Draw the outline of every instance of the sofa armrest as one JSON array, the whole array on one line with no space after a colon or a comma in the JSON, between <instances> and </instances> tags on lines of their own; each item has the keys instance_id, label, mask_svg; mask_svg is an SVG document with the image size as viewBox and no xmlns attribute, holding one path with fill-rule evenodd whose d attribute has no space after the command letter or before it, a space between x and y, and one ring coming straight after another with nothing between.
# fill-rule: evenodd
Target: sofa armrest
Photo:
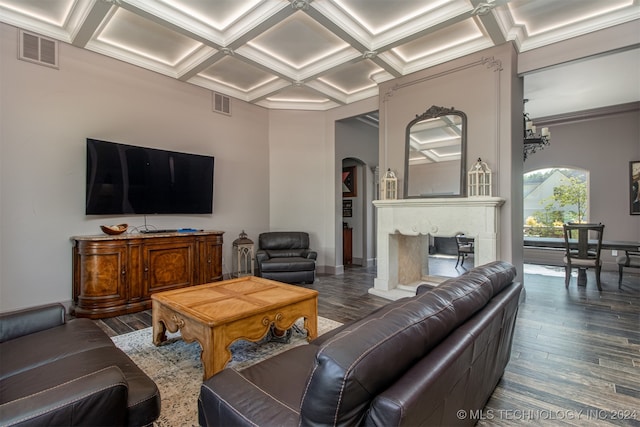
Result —
<instances>
[{"instance_id":1,"label":"sofa armrest","mask_svg":"<svg viewBox=\"0 0 640 427\"><path fill-rule=\"evenodd\" d=\"M59 326L65 323L65 309L63 305L59 304L51 304L7 313L0 314L0 343L22 336Z\"/></svg>"},{"instance_id":2,"label":"sofa armrest","mask_svg":"<svg viewBox=\"0 0 640 427\"><path fill-rule=\"evenodd\" d=\"M45 390L0 405L0 425L23 426L64 425L92 426L127 425L127 405L128 385L121 370L114 365L103 369Z\"/></svg>"},{"instance_id":3,"label":"sofa armrest","mask_svg":"<svg viewBox=\"0 0 640 427\"><path fill-rule=\"evenodd\" d=\"M239 373L232 369L225 369L207 380L202 384L198 401L199 425L204 427L211 426L245 426L249 427L262 426L290 426L299 425L299 414L289 407L250 382Z\"/></svg>"},{"instance_id":4,"label":"sofa armrest","mask_svg":"<svg viewBox=\"0 0 640 427\"><path fill-rule=\"evenodd\" d=\"M256 256L256 261L259 263L267 260L270 259L269 253L267 251L263 250L257 250L256 253L255 258Z\"/></svg>"},{"instance_id":5,"label":"sofa armrest","mask_svg":"<svg viewBox=\"0 0 640 427\"><path fill-rule=\"evenodd\" d=\"M255 256L255 265L257 270L257 274L258 276L262 276L262 263L268 260L270 257L267 251L263 250L257 250Z\"/></svg>"},{"instance_id":6,"label":"sofa armrest","mask_svg":"<svg viewBox=\"0 0 640 427\"><path fill-rule=\"evenodd\" d=\"M317 258L317 253L318 252L309 250L305 252L305 256L307 259L311 259L316 260Z\"/></svg>"},{"instance_id":7,"label":"sofa armrest","mask_svg":"<svg viewBox=\"0 0 640 427\"><path fill-rule=\"evenodd\" d=\"M435 286L427 284L422 284L418 286L416 290L416 295L420 295L424 293L432 291L434 288L435 290Z\"/></svg>"}]
</instances>

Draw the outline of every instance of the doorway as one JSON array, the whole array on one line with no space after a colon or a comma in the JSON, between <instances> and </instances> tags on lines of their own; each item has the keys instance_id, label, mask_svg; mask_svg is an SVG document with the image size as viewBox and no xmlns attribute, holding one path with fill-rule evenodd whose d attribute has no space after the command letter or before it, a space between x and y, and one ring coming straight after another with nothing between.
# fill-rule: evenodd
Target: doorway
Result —
<instances>
[{"instance_id":1,"label":"doorway","mask_svg":"<svg viewBox=\"0 0 640 427\"><path fill-rule=\"evenodd\" d=\"M336 209L336 266L350 266L348 265L369 267L375 265L375 208L372 201L376 199L376 174L379 157L379 136L377 120L372 120L373 113L335 121L335 154L337 179L340 185L335 196L338 209Z\"/></svg>"},{"instance_id":2,"label":"doorway","mask_svg":"<svg viewBox=\"0 0 640 427\"><path fill-rule=\"evenodd\" d=\"M372 181L371 177L367 173L367 165L359 159L353 158L342 159L342 173L341 177L342 187L342 251L343 255L342 262L345 268L351 266L368 266L367 243L370 235L369 231L372 227L370 214L372 197L369 195Z\"/></svg>"}]
</instances>

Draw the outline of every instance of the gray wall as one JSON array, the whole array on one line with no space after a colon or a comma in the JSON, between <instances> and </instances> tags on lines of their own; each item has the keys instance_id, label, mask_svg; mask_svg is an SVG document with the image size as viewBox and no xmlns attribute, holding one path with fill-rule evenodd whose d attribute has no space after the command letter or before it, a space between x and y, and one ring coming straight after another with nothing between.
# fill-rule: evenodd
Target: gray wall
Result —
<instances>
[{"instance_id":1,"label":"gray wall","mask_svg":"<svg viewBox=\"0 0 640 427\"><path fill-rule=\"evenodd\" d=\"M561 119L543 118L535 122L549 127L552 135L551 145L531 156L525 163L525 172L547 167L568 167L590 170L588 185L589 199L589 221L605 223L604 240L640 241L640 215L629 215L629 161L640 160L640 113L637 103L632 111L609 114L598 114L591 117ZM525 259L537 262L547 262L562 265L562 253L536 250L527 250ZM606 269L615 269L615 257L607 250L603 255Z\"/></svg>"},{"instance_id":2,"label":"gray wall","mask_svg":"<svg viewBox=\"0 0 640 427\"><path fill-rule=\"evenodd\" d=\"M493 183L493 195L507 200L501 209L501 238L498 244L498 254L500 258L512 262L522 273L522 169L523 165L521 144L522 126L521 113L522 97L522 79L516 75L516 52L510 44L504 44L401 78L380 85L380 170L391 168L401 180L399 188L403 188L404 170L405 130L409 122L432 106L453 107L467 114L467 163L464 168L465 173L478 157L482 158L494 172Z\"/></svg>"},{"instance_id":3,"label":"gray wall","mask_svg":"<svg viewBox=\"0 0 640 427\"><path fill-rule=\"evenodd\" d=\"M402 178L404 163L404 134L406 123L432 105L453 106L469 114L469 160L481 156L496 172L494 194L508 200L502 209L502 258L522 265L522 164L521 142L522 80L516 73L518 57L510 43L380 85L380 97L374 97L328 111L271 111L233 99L232 117L212 113L210 91L61 43L59 71L17 60L17 29L0 23L0 312L55 301L71 301L71 249L69 236L99 233L99 225L125 222L137 227L146 221L142 217L88 217L84 215L85 138L90 137L133 144L216 156L214 211L212 215L177 216L169 215L146 217L147 222L162 228L190 227L223 230L225 234L224 255L225 273L230 273L231 243L243 228L255 240L260 232L272 229L308 229L319 253L319 268L330 273L340 271L342 226L340 181L341 159L352 154L337 153L336 121L380 109L379 162L382 172L389 166ZM601 168L613 155L615 167L604 166L608 172L598 176L597 191L607 191L620 184L618 175L627 170L628 160L640 159L637 149L620 155L612 150L592 155L590 169ZM629 219L619 208L621 201L608 199L595 202L592 213L606 212L613 207L637 238L639 215ZM610 144L615 127L610 125L580 135L599 134L597 140ZM545 56L540 50L523 55L529 60ZM555 145L563 132L553 128ZM502 71L496 69L493 59L501 60ZM630 131L638 142L638 129ZM573 141L582 143L583 135Z\"/></svg>"},{"instance_id":4,"label":"gray wall","mask_svg":"<svg viewBox=\"0 0 640 427\"><path fill-rule=\"evenodd\" d=\"M127 223L131 226L142 226L145 220L142 216L97 217L84 215L85 191L85 139L89 137L130 144L215 156L214 211L213 215L159 215L146 217L146 222L159 228L190 227L225 231L224 271L227 275L231 267L231 244L243 228L256 242L258 233L269 229L269 115L266 109L233 100L231 117L212 112L211 91L197 87L65 44L60 44L60 70L17 60L17 29L0 24L0 311L53 302L68 302L72 299L71 260L71 235L101 234L99 225Z\"/></svg>"},{"instance_id":5,"label":"gray wall","mask_svg":"<svg viewBox=\"0 0 640 427\"><path fill-rule=\"evenodd\" d=\"M354 263L361 265L372 265L375 257L374 218L374 208L371 201L376 199L374 178L372 169L378 165L378 129L353 118L336 122L336 161L342 161L343 166L356 164L358 172L358 197L345 199L353 201L353 216L349 218L342 218L342 222L347 222L353 229L353 253ZM358 159L358 163L351 159ZM343 249L338 247L337 252Z\"/></svg>"}]
</instances>

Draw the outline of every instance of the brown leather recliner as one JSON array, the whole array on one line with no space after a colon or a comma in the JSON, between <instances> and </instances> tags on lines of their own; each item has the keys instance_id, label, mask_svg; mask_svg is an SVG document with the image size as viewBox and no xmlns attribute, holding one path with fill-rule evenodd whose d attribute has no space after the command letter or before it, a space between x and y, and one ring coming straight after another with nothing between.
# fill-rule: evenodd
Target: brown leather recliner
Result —
<instances>
[{"instance_id":1,"label":"brown leather recliner","mask_svg":"<svg viewBox=\"0 0 640 427\"><path fill-rule=\"evenodd\" d=\"M49 425L82 426L144 426L152 423L160 414L160 395L156 385L126 354L116 347L110 338L90 319L65 320L65 308L58 303L9 313L0 314L0 425L39 426Z\"/></svg>"},{"instance_id":2,"label":"brown leather recliner","mask_svg":"<svg viewBox=\"0 0 640 427\"><path fill-rule=\"evenodd\" d=\"M309 234L305 232L266 232L259 235L256 257L258 276L269 279L287 283L313 283L315 279L317 252L310 249Z\"/></svg>"}]
</instances>

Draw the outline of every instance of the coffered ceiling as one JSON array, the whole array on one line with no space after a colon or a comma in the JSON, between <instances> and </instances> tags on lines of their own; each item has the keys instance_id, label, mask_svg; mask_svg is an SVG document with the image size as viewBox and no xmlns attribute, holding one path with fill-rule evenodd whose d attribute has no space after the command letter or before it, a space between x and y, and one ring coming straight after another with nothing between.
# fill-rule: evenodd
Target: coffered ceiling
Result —
<instances>
[{"instance_id":1,"label":"coffered ceiling","mask_svg":"<svg viewBox=\"0 0 640 427\"><path fill-rule=\"evenodd\" d=\"M638 0L289 0L0 0L0 21L64 42L102 54L245 101L266 107L324 110L377 95L378 83L424 69L510 40L522 52L640 18Z\"/></svg>"}]
</instances>

